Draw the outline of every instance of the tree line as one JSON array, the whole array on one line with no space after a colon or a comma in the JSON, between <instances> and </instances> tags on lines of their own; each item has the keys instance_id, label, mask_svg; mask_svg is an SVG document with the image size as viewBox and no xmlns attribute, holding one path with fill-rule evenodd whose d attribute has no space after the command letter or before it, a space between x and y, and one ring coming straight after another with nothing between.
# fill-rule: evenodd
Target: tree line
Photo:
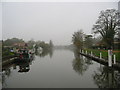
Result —
<instances>
[{"instance_id":1,"label":"tree line","mask_svg":"<svg viewBox=\"0 0 120 90\"><path fill-rule=\"evenodd\" d=\"M91 35L87 35L82 31L84 30L80 30L76 32L75 31L72 37L72 41L75 46L80 49L81 48L93 48L99 46L97 47L102 47L102 48L104 47L106 49L114 49L115 47L115 45L119 46L120 44L120 12L117 11L119 10L112 9L108 9L104 11L101 11L99 16L96 22L93 26L92 31L94 35L98 34L99 35L95 38L91 33ZM118 49L120 49L119 47L115 48ZM116 42L117 44L115 44L115 40Z\"/></svg>"},{"instance_id":2,"label":"tree line","mask_svg":"<svg viewBox=\"0 0 120 90\"><path fill-rule=\"evenodd\" d=\"M23 46L27 46L28 49L32 49L35 44L35 48L41 47L42 48L44 49L42 50L48 50L52 48L53 48L54 45L53 44L52 40L49 41L49 43L47 43L43 41L35 41L32 39L28 41L24 41L23 39L15 38L10 38L12 39L2 40L2 55L3 57L6 56L14 55L14 53L9 51L14 48L20 49L25 47ZM22 46L19 46L20 45Z\"/></svg>"}]
</instances>

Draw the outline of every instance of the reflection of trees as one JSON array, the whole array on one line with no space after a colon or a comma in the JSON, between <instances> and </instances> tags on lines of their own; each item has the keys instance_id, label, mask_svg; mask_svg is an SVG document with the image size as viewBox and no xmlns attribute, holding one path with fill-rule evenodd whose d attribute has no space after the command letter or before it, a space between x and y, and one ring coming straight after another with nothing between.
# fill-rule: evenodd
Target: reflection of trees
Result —
<instances>
[{"instance_id":1,"label":"reflection of trees","mask_svg":"<svg viewBox=\"0 0 120 90\"><path fill-rule=\"evenodd\" d=\"M11 73L11 72L10 68L8 68L4 69L5 73L3 73L9 77Z\"/></svg>"},{"instance_id":2,"label":"reflection of trees","mask_svg":"<svg viewBox=\"0 0 120 90\"><path fill-rule=\"evenodd\" d=\"M37 49L35 53L37 56L44 57L48 55L49 55L51 59L53 55L53 49L51 48L49 49L43 49L40 53Z\"/></svg>"},{"instance_id":3,"label":"reflection of trees","mask_svg":"<svg viewBox=\"0 0 120 90\"><path fill-rule=\"evenodd\" d=\"M74 52L74 54L75 58L72 63L73 63L73 69L79 74L83 75L83 73L87 70L89 65L92 64L91 60L89 60L83 56L80 55L76 49Z\"/></svg>"},{"instance_id":4,"label":"reflection of trees","mask_svg":"<svg viewBox=\"0 0 120 90\"><path fill-rule=\"evenodd\" d=\"M3 87L7 85L6 82L6 78L10 76L11 72L10 68L5 68L7 69L3 69L4 73L2 73L2 84L4 84L4 86Z\"/></svg>"},{"instance_id":5,"label":"reflection of trees","mask_svg":"<svg viewBox=\"0 0 120 90\"><path fill-rule=\"evenodd\" d=\"M19 71L17 71L22 73L23 72L28 72L30 70L30 66L29 63L23 63L25 64L21 64L17 65L19 66Z\"/></svg>"},{"instance_id":6,"label":"reflection of trees","mask_svg":"<svg viewBox=\"0 0 120 90\"><path fill-rule=\"evenodd\" d=\"M7 66L4 66L2 69L2 73L3 71L2 76L2 81L3 87L6 87L7 86L6 82L7 78L9 78L12 72L12 68L15 69L17 69L17 66L19 66L19 71L17 72L28 72L30 69L30 64L32 64L32 62L34 59L34 55L33 55L29 62L23 63L17 63L11 64Z\"/></svg>"},{"instance_id":7,"label":"reflection of trees","mask_svg":"<svg viewBox=\"0 0 120 90\"><path fill-rule=\"evenodd\" d=\"M103 66L105 67L100 67L103 69L98 69L98 71L94 73L93 78L96 85L100 88L120 88L120 72L116 71L112 69L108 69L110 68Z\"/></svg>"},{"instance_id":8,"label":"reflection of trees","mask_svg":"<svg viewBox=\"0 0 120 90\"><path fill-rule=\"evenodd\" d=\"M51 49L50 51L49 49L49 55L51 59L53 55L53 49Z\"/></svg>"}]
</instances>

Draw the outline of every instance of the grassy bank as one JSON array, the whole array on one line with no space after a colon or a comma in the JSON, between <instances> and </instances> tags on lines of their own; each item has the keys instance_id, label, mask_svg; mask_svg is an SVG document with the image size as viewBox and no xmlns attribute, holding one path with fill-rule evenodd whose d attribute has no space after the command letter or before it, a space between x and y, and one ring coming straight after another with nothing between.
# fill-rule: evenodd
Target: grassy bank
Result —
<instances>
[{"instance_id":1,"label":"grassy bank","mask_svg":"<svg viewBox=\"0 0 120 90\"><path fill-rule=\"evenodd\" d=\"M9 51L11 50L8 48L3 48L2 53L2 59L3 61L9 58L14 57L15 53Z\"/></svg>"},{"instance_id":2,"label":"grassy bank","mask_svg":"<svg viewBox=\"0 0 120 90\"><path fill-rule=\"evenodd\" d=\"M100 51L102 54L102 58L107 59L108 59L108 50L103 50L93 49L84 49L84 52L87 50L88 53L91 53L91 50L93 54L98 57L100 56ZM114 51L113 52L113 56L115 53L116 57L116 60L119 61L120 61L120 50L116 50Z\"/></svg>"}]
</instances>

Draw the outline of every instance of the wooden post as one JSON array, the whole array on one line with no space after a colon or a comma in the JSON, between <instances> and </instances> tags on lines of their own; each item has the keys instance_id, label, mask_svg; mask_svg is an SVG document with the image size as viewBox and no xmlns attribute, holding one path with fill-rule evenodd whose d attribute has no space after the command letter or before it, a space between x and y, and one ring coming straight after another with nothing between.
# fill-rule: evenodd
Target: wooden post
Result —
<instances>
[{"instance_id":1,"label":"wooden post","mask_svg":"<svg viewBox=\"0 0 120 90\"><path fill-rule=\"evenodd\" d=\"M112 67L112 55L111 50L108 50L108 66L111 67Z\"/></svg>"},{"instance_id":2,"label":"wooden post","mask_svg":"<svg viewBox=\"0 0 120 90\"><path fill-rule=\"evenodd\" d=\"M100 51L100 59L102 59L102 53Z\"/></svg>"},{"instance_id":3,"label":"wooden post","mask_svg":"<svg viewBox=\"0 0 120 90\"><path fill-rule=\"evenodd\" d=\"M114 64L116 64L116 55L114 53Z\"/></svg>"}]
</instances>

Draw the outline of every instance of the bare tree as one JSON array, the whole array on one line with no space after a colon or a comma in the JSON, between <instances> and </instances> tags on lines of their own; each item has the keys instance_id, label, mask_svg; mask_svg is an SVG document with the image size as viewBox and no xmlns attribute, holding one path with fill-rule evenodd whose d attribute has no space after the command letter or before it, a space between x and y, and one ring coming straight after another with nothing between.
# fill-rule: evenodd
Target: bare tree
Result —
<instances>
[{"instance_id":1,"label":"bare tree","mask_svg":"<svg viewBox=\"0 0 120 90\"><path fill-rule=\"evenodd\" d=\"M94 34L95 32L96 34L99 33L101 34L103 40L107 45L109 47L113 47L114 43L113 45L114 39L114 37L118 30L117 27L118 29L118 25L119 19L118 21L118 16L120 16L120 12L119 14L118 11L114 9L108 9L104 11L102 11L100 12L100 16L99 16L97 21L95 25L93 27Z\"/></svg>"}]
</instances>

